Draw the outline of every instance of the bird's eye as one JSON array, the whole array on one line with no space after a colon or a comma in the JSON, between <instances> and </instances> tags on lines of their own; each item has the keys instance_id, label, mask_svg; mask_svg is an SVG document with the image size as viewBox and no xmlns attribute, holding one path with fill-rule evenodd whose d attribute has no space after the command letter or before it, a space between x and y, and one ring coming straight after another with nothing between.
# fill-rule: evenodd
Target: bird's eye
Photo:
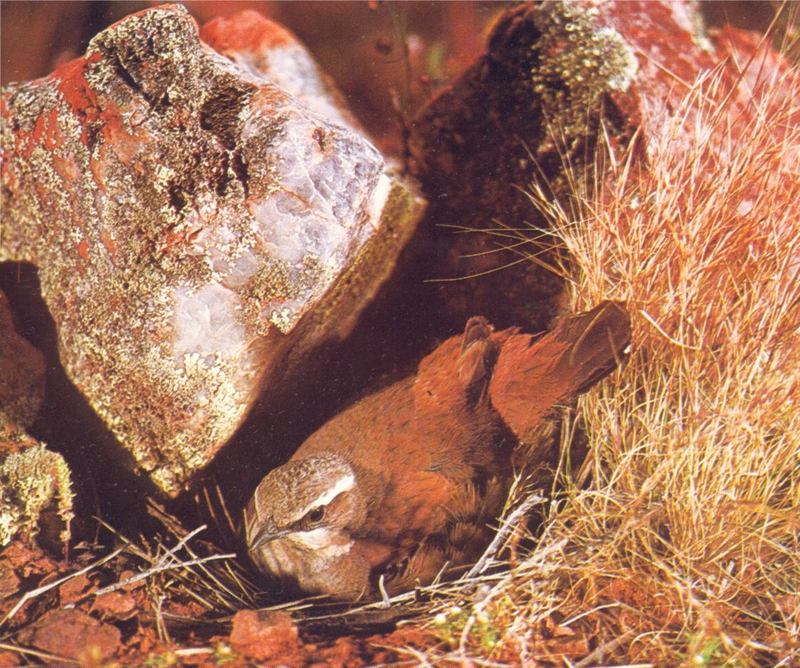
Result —
<instances>
[{"instance_id":1,"label":"bird's eye","mask_svg":"<svg viewBox=\"0 0 800 668\"><path fill-rule=\"evenodd\" d=\"M306 518L309 522L315 523L319 522L323 519L325 511L324 512L324 507L320 506L312 510L307 513Z\"/></svg>"}]
</instances>

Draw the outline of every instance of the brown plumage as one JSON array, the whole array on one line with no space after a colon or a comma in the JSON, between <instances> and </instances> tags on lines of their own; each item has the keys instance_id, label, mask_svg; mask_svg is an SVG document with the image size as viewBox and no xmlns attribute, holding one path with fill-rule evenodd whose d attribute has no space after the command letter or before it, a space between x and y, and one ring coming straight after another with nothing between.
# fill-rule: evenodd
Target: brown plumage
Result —
<instances>
[{"instance_id":1,"label":"brown plumage","mask_svg":"<svg viewBox=\"0 0 800 668\"><path fill-rule=\"evenodd\" d=\"M542 459L536 445L549 450L552 444L541 440L542 427L553 407L588 389L617 365L630 341L629 318L622 306L606 301L589 312L559 320L551 331L537 338L511 329L494 333L485 318L470 318L462 336L450 338L420 362L417 373L361 400L328 421L303 443L289 462L265 475L245 511L246 538L252 559L265 573L294 580L302 590L350 600L373 594L381 575L389 592L432 581L445 565L463 564L475 559L489 538L512 479L515 449L522 443L527 458Z\"/></svg>"}]
</instances>

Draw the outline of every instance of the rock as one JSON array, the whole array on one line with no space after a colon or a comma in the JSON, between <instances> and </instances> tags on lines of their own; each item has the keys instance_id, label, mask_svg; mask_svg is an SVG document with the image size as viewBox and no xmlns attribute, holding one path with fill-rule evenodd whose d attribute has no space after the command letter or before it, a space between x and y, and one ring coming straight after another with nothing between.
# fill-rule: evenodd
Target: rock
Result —
<instances>
[{"instance_id":1,"label":"rock","mask_svg":"<svg viewBox=\"0 0 800 668\"><path fill-rule=\"evenodd\" d=\"M57 567L54 561L39 547L24 544L20 541L15 541L0 552L0 559L3 563L3 567L15 571L21 579L28 580L32 578L40 579L54 573Z\"/></svg>"},{"instance_id":2,"label":"rock","mask_svg":"<svg viewBox=\"0 0 800 668\"><path fill-rule=\"evenodd\" d=\"M99 654L100 659L106 659L115 653L121 642L121 633L116 627L98 621L76 609L55 609L47 612L32 625L24 629L19 635L19 639L22 643L57 656L72 659L79 659L82 655Z\"/></svg>"},{"instance_id":3,"label":"rock","mask_svg":"<svg viewBox=\"0 0 800 668\"><path fill-rule=\"evenodd\" d=\"M5 546L19 533L26 541L33 537L48 520L42 513L52 509L60 520L59 537L62 543L69 538L69 523L72 517L72 497L69 468L61 455L48 451L45 446L23 432L35 418L43 401L45 365L43 355L15 331L8 300L0 290L0 546Z\"/></svg>"},{"instance_id":4,"label":"rock","mask_svg":"<svg viewBox=\"0 0 800 668\"><path fill-rule=\"evenodd\" d=\"M461 78L427 104L415 120L411 135L414 171L430 204L417 235L434 279L464 279L438 284L438 300L426 309L440 314L450 331L456 331L465 318L479 311L498 327L517 325L533 330L543 329L560 307L561 284L545 221L525 193L534 181L568 209L573 186L565 177L566 164L573 175L584 169L591 183L600 126L611 145L623 145L638 136L646 160L649 131L666 119L698 77L710 75L721 62L719 94L731 84L736 92L730 110L731 117L747 112L750 80L760 68L755 67L739 82L739 65L755 52L756 38L733 27L707 34L695 3L658 1L636 2L550 2L517 4L497 19L485 53ZM764 66L783 72L788 65L775 53Z\"/></svg>"},{"instance_id":5,"label":"rock","mask_svg":"<svg viewBox=\"0 0 800 668\"><path fill-rule=\"evenodd\" d=\"M0 549L0 619L4 619L16 607L23 592L31 589L48 578L52 580L57 578L58 564L38 545L14 539L8 546ZM40 600L31 599L22 605L7 623L8 628L20 628L28 623L41 611Z\"/></svg>"},{"instance_id":6,"label":"rock","mask_svg":"<svg viewBox=\"0 0 800 668\"><path fill-rule=\"evenodd\" d=\"M0 602L8 598L17 593L20 588L21 582L14 570L10 565L7 560L0 556Z\"/></svg>"},{"instance_id":7,"label":"rock","mask_svg":"<svg viewBox=\"0 0 800 668\"><path fill-rule=\"evenodd\" d=\"M326 90L312 61L291 35L248 14L211 25L205 34L225 52L225 57L200 41L195 23L181 6L165 5L128 16L94 37L85 56L62 66L45 79L6 86L0 104L4 213L0 236L0 260L25 260L38 266L43 296L57 326L60 356L68 375L138 465L167 494L176 495L228 440L259 396L269 396L317 344L346 335L392 267L394 259L414 229L422 203L356 129ZM272 75L291 88L289 92L271 82ZM249 29L244 36L235 33L243 25Z\"/></svg>"},{"instance_id":8,"label":"rock","mask_svg":"<svg viewBox=\"0 0 800 668\"><path fill-rule=\"evenodd\" d=\"M73 515L73 499L69 468L61 455L50 451L42 444L20 431L8 428L0 431L0 546L6 545L19 533L24 540L29 540L38 533L42 525L51 530L50 514L55 514L57 536L47 536L65 543L69 539L71 522Z\"/></svg>"},{"instance_id":9,"label":"rock","mask_svg":"<svg viewBox=\"0 0 800 668\"><path fill-rule=\"evenodd\" d=\"M446 321L453 332L471 315L482 312L496 327L522 326L533 331L545 329L556 312L562 285L546 255L535 260L550 240L529 231L530 243L520 243L519 234L524 237L526 224L544 226L525 191L540 169L543 180L558 176L563 164L547 130L548 113L558 124L562 110L571 131L582 134L588 122L595 130L598 116L590 113L605 91L630 85L633 68L629 48L612 30L599 40L588 9L579 3L525 3L509 9L496 22L484 54L461 78L431 101L415 120L410 138L415 172L431 205L419 231L431 237L426 245L437 252L429 261L435 279L441 279L438 311L452 314ZM594 44L599 56L619 65L619 70L597 67L581 76L598 78L584 80L575 95L576 109L570 105L569 88L556 79L572 50L592 50ZM567 31L564 26L572 14L580 17L581 32Z\"/></svg>"},{"instance_id":10,"label":"rock","mask_svg":"<svg viewBox=\"0 0 800 668\"><path fill-rule=\"evenodd\" d=\"M91 609L100 613L105 618L124 620L129 619L137 614L136 601L133 596L126 593L125 592L110 592L97 597L94 601Z\"/></svg>"},{"instance_id":11,"label":"rock","mask_svg":"<svg viewBox=\"0 0 800 668\"><path fill-rule=\"evenodd\" d=\"M44 395L45 362L42 354L15 330L9 303L4 293L0 290L0 433L8 425L23 429L32 423L40 408Z\"/></svg>"},{"instance_id":12,"label":"rock","mask_svg":"<svg viewBox=\"0 0 800 668\"><path fill-rule=\"evenodd\" d=\"M58 587L60 605L73 604L84 596L92 585L92 583L89 579L86 574L80 574L69 579Z\"/></svg>"},{"instance_id":13,"label":"rock","mask_svg":"<svg viewBox=\"0 0 800 668\"><path fill-rule=\"evenodd\" d=\"M9 651L0 651L0 668L15 668L20 665L20 657L16 654Z\"/></svg>"},{"instance_id":14,"label":"rock","mask_svg":"<svg viewBox=\"0 0 800 668\"><path fill-rule=\"evenodd\" d=\"M291 617L287 613L251 610L240 610L234 615L230 637L231 645L235 651L255 660L265 660L292 653L298 648L298 630Z\"/></svg>"},{"instance_id":15,"label":"rock","mask_svg":"<svg viewBox=\"0 0 800 668\"><path fill-rule=\"evenodd\" d=\"M266 19L256 11L246 10L236 14L216 18L203 25L200 34L202 40L217 51L229 58L244 70L265 78L296 98L312 111L331 122L348 127L358 132L363 132L361 126L348 110L342 97L333 84L320 69L306 49L291 32L276 22Z\"/></svg>"}]
</instances>

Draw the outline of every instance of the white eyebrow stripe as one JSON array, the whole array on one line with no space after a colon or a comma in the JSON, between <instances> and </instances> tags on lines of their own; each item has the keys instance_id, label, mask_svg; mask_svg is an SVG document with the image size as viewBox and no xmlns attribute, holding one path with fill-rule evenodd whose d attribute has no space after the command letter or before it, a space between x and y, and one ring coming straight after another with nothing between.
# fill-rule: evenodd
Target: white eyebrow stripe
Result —
<instances>
[{"instance_id":1,"label":"white eyebrow stripe","mask_svg":"<svg viewBox=\"0 0 800 668\"><path fill-rule=\"evenodd\" d=\"M304 547L312 550L318 555L329 557L335 557L340 556L349 552L353 544L353 540L344 540L345 537L338 531L321 527L312 530L292 533L288 540Z\"/></svg>"},{"instance_id":2,"label":"white eyebrow stripe","mask_svg":"<svg viewBox=\"0 0 800 668\"><path fill-rule=\"evenodd\" d=\"M326 506L329 503L341 493L350 490L355 486L355 476L351 473L339 479L333 486L326 490L318 497L301 510L296 516L298 520L305 516L308 512L318 507Z\"/></svg>"}]
</instances>

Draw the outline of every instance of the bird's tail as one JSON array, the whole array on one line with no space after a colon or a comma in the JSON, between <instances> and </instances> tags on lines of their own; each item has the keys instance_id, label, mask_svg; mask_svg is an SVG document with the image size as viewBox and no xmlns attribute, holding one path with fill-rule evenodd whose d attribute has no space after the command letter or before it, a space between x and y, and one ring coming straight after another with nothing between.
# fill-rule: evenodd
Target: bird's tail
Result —
<instances>
[{"instance_id":1,"label":"bird's tail","mask_svg":"<svg viewBox=\"0 0 800 668\"><path fill-rule=\"evenodd\" d=\"M503 343L493 371L489 391L492 404L519 439L524 442L535 433L542 419L557 405L568 401L588 389L611 372L624 358L630 343L630 318L623 305L617 302L604 301L592 310L559 319L550 331L539 337L521 334L513 335Z\"/></svg>"}]
</instances>

